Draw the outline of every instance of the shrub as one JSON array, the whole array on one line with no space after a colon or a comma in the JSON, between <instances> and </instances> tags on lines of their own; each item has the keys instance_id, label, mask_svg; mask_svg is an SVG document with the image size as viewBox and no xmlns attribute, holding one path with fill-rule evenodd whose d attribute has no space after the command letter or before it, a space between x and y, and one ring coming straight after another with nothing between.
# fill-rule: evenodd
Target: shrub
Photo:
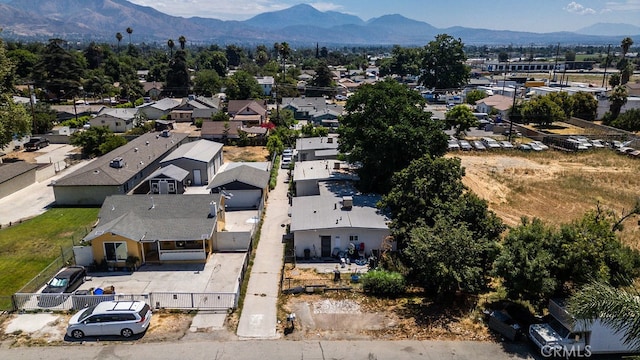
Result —
<instances>
[{"instance_id":1,"label":"shrub","mask_svg":"<svg viewBox=\"0 0 640 360\"><path fill-rule=\"evenodd\" d=\"M362 278L363 290L377 296L395 297L404 293L406 289L406 284L404 276L402 274L395 272L391 272L383 270L373 270L364 274Z\"/></svg>"}]
</instances>

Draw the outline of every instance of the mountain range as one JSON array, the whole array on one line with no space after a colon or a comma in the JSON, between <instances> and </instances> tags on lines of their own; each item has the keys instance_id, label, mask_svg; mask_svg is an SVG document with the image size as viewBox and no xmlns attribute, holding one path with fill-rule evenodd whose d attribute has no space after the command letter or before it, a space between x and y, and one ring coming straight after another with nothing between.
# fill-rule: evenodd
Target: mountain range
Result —
<instances>
[{"instance_id":1,"label":"mountain range","mask_svg":"<svg viewBox=\"0 0 640 360\"><path fill-rule=\"evenodd\" d=\"M124 36L123 41L161 43L184 36L193 44L238 44L245 45L268 44L285 41L294 46L315 46L316 42L323 46L338 45L352 46L379 45L425 45L438 34L446 33L470 45L511 45L586 44L602 44L619 43L624 36L640 35L640 27L626 24L598 24L572 32L541 33L480 29L460 27L437 28L425 22L413 20L397 14L387 15L365 21L356 16L332 11L321 12L309 5L301 4L279 11L263 13L244 21L224 21L216 19L197 17L187 18L168 15L149 7L137 5L125 0L0 0L0 23L3 29L2 38L9 39L45 41L50 38L59 38L69 41L115 41L115 35L118 31ZM126 28L132 28L133 34L126 34Z\"/></svg>"}]
</instances>

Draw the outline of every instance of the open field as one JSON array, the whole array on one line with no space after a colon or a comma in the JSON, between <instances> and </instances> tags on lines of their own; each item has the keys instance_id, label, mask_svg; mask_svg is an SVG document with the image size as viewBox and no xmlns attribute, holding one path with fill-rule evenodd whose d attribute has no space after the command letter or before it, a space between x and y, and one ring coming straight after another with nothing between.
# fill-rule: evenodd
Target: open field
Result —
<instances>
[{"instance_id":1,"label":"open field","mask_svg":"<svg viewBox=\"0 0 640 360\"><path fill-rule=\"evenodd\" d=\"M549 151L538 153L524 153L520 152L473 154L459 153L448 155L459 157L465 169L464 184L489 203L489 207L495 212L510 226L517 225L523 216L540 218L551 224L567 223L582 216L586 211L593 210L598 204L619 214L624 210L629 210L640 196L640 161L617 154L611 150L601 150L585 153L567 153L555 151ZM624 231L620 234L623 241L636 249L640 249L640 228L636 218L626 220Z\"/></svg>"}]
</instances>

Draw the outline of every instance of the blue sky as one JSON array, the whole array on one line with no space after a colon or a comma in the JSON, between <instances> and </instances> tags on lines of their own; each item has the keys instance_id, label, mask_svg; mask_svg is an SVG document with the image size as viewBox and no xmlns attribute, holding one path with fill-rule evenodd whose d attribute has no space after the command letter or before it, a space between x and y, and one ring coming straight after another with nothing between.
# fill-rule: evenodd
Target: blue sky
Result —
<instances>
[{"instance_id":1,"label":"blue sky","mask_svg":"<svg viewBox=\"0 0 640 360\"><path fill-rule=\"evenodd\" d=\"M307 3L322 11L333 10L358 16L364 20L389 14L400 14L411 19L423 21L439 28L458 26L477 28L538 32L573 31L599 22L606 23L623 23L640 26L640 0L583 0L577 1L555 0L413 0L348 0L313 2L307 2L296 0L128 0L133 3L152 7L169 15L188 17L196 16L228 20L245 20L259 13L281 10L302 3Z\"/></svg>"}]
</instances>

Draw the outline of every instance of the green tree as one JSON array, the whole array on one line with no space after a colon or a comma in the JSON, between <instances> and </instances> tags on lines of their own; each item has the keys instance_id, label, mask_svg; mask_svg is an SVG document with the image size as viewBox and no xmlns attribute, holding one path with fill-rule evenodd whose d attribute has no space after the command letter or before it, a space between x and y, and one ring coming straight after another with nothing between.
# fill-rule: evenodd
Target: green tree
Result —
<instances>
[{"instance_id":1,"label":"green tree","mask_svg":"<svg viewBox=\"0 0 640 360\"><path fill-rule=\"evenodd\" d=\"M65 42L59 39L51 39L45 49L45 52L36 68L36 73L37 85L45 88L52 97L57 99L64 98L71 99L79 93L79 89L81 85L81 78L83 74L83 70L78 62L78 58L60 46Z\"/></svg>"},{"instance_id":2,"label":"green tree","mask_svg":"<svg viewBox=\"0 0 640 360\"><path fill-rule=\"evenodd\" d=\"M166 85L164 90L177 97L183 97L188 95L190 88L189 73L187 65L186 54L184 50L178 50L169 63L169 69L166 76Z\"/></svg>"},{"instance_id":3,"label":"green tree","mask_svg":"<svg viewBox=\"0 0 640 360\"><path fill-rule=\"evenodd\" d=\"M14 65L11 60L7 57L4 42L0 38L0 149L7 145L12 141L14 136L23 136L31 133L31 118L27 113L26 109L21 105L15 103L10 95L13 85L14 69Z\"/></svg>"},{"instance_id":4,"label":"green tree","mask_svg":"<svg viewBox=\"0 0 640 360\"><path fill-rule=\"evenodd\" d=\"M621 84L621 77L620 73L614 73L610 75L608 82L609 85L613 88Z\"/></svg>"},{"instance_id":5,"label":"green tree","mask_svg":"<svg viewBox=\"0 0 640 360\"><path fill-rule=\"evenodd\" d=\"M467 228L451 222L443 217L438 217L433 227L417 226L411 230L407 248L403 252L412 268L411 273L424 287L427 292L436 294L440 297L447 297L453 295L456 291L460 291L471 294L476 294L485 289L488 283L481 261L484 249L483 243L477 240Z\"/></svg>"},{"instance_id":6,"label":"green tree","mask_svg":"<svg viewBox=\"0 0 640 360\"><path fill-rule=\"evenodd\" d=\"M572 114L576 117L584 120L591 121L595 120L597 115L598 101L594 96L589 93L580 91L572 95Z\"/></svg>"},{"instance_id":7,"label":"green tree","mask_svg":"<svg viewBox=\"0 0 640 360\"><path fill-rule=\"evenodd\" d=\"M580 322L589 322L597 318L615 330L617 334L623 335L624 343L635 349L640 349L640 293L637 288L633 287L624 289L617 288L602 282L593 282L583 287L569 298L568 305L568 311Z\"/></svg>"},{"instance_id":8,"label":"green tree","mask_svg":"<svg viewBox=\"0 0 640 360\"><path fill-rule=\"evenodd\" d=\"M186 42L186 37L181 35L178 40L179 41L181 50L185 50Z\"/></svg>"},{"instance_id":9,"label":"green tree","mask_svg":"<svg viewBox=\"0 0 640 360\"><path fill-rule=\"evenodd\" d=\"M546 95L549 99L559 105L565 115L565 119L569 119L572 115L573 107L573 97L567 92L562 91L560 92L553 92Z\"/></svg>"},{"instance_id":10,"label":"green tree","mask_svg":"<svg viewBox=\"0 0 640 360\"><path fill-rule=\"evenodd\" d=\"M126 143L126 139L116 135L106 126L104 127L93 127L87 130L76 132L71 136L70 143L73 145L82 147L83 153L89 156L100 156Z\"/></svg>"},{"instance_id":11,"label":"green tree","mask_svg":"<svg viewBox=\"0 0 640 360\"><path fill-rule=\"evenodd\" d=\"M544 224L540 219L535 218L531 220L523 218L520 225L510 230L503 242L501 250L495 262L494 267L495 274L500 277L510 299L520 299L527 300L540 308L545 306L547 300L559 287L559 281L555 278L556 258L551 245L555 239L554 229Z\"/></svg>"},{"instance_id":12,"label":"green tree","mask_svg":"<svg viewBox=\"0 0 640 360\"><path fill-rule=\"evenodd\" d=\"M244 71L238 69L231 77L227 78L226 84L227 86L226 95L231 100L259 99L263 93L262 89L255 77Z\"/></svg>"},{"instance_id":13,"label":"green tree","mask_svg":"<svg viewBox=\"0 0 640 360\"><path fill-rule=\"evenodd\" d=\"M53 127L57 117L57 112L51 108L49 104L45 102L37 102L33 109L34 120L33 118L33 134L45 134L50 131Z\"/></svg>"},{"instance_id":14,"label":"green tree","mask_svg":"<svg viewBox=\"0 0 640 360\"><path fill-rule=\"evenodd\" d=\"M227 45L225 55L226 53L226 58L228 62L228 65L234 67L238 67L243 61L243 60L246 56L243 49L235 45Z\"/></svg>"},{"instance_id":15,"label":"green tree","mask_svg":"<svg viewBox=\"0 0 640 360\"><path fill-rule=\"evenodd\" d=\"M267 140L266 147L269 152L270 157L271 157L275 154L280 154L284 149L284 145L282 141L279 136L273 134L269 136Z\"/></svg>"},{"instance_id":16,"label":"green tree","mask_svg":"<svg viewBox=\"0 0 640 360\"><path fill-rule=\"evenodd\" d=\"M175 47L175 43L173 39L168 39L167 44L170 50L170 58L173 58L173 48Z\"/></svg>"},{"instance_id":17,"label":"green tree","mask_svg":"<svg viewBox=\"0 0 640 360\"><path fill-rule=\"evenodd\" d=\"M446 124L451 127L455 127L455 136L457 137L465 133L472 127L478 126L479 122L477 118L469 108L465 105L457 105L446 112L445 117Z\"/></svg>"},{"instance_id":18,"label":"green tree","mask_svg":"<svg viewBox=\"0 0 640 360\"><path fill-rule=\"evenodd\" d=\"M618 116L610 125L617 128L628 131L632 132L636 132L640 131L640 109L629 109L623 113Z\"/></svg>"},{"instance_id":19,"label":"green tree","mask_svg":"<svg viewBox=\"0 0 640 360\"><path fill-rule=\"evenodd\" d=\"M527 102L521 106L521 113L525 121L535 123L542 127L550 126L553 122L566 120L566 116L561 107L548 96L534 96Z\"/></svg>"},{"instance_id":20,"label":"green tree","mask_svg":"<svg viewBox=\"0 0 640 360\"><path fill-rule=\"evenodd\" d=\"M120 44L123 37L123 35L119 32L117 32L116 35L117 42L118 42L117 49L118 55L120 52Z\"/></svg>"},{"instance_id":21,"label":"green tree","mask_svg":"<svg viewBox=\"0 0 640 360\"><path fill-rule=\"evenodd\" d=\"M621 48L622 52L621 57L617 65L618 70L620 70L620 84L623 85L627 83L632 75L635 69L635 65L629 62L626 56L630 49L633 44L633 40L629 37L625 37L621 42Z\"/></svg>"},{"instance_id":22,"label":"green tree","mask_svg":"<svg viewBox=\"0 0 640 360\"><path fill-rule=\"evenodd\" d=\"M34 69L37 65L40 59L39 55L30 51L26 49L15 49L6 52L6 55L11 61L14 65L13 70L18 79L25 81L33 78L33 73Z\"/></svg>"},{"instance_id":23,"label":"green tree","mask_svg":"<svg viewBox=\"0 0 640 360\"><path fill-rule=\"evenodd\" d=\"M131 40L131 36L133 32L133 29L131 27L127 27L126 31L129 37L129 45L133 44L132 43Z\"/></svg>"},{"instance_id":24,"label":"green tree","mask_svg":"<svg viewBox=\"0 0 640 360\"><path fill-rule=\"evenodd\" d=\"M216 51L206 50L199 53L196 58L196 62L199 70L203 70L207 69L216 71L220 77L225 77L227 72L227 68L228 62L225 53L221 51Z\"/></svg>"},{"instance_id":25,"label":"green tree","mask_svg":"<svg viewBox=\"0 0 640 360\"><path fill-rule=\"evenodd\" d=\"M194 92L197 94L201 94L207 96L212 96L219 92L222 88L223 82L216 71L212 70L201 70L196 73L194 79Z\"/></svg>"},{"instance_id":26,"label":"green tree","mask_svg":"<svg viewBox=\"0 0 640 360\"><path fill-rule=\"evenodd\" d=\"M613 89L608 98L610 103L610 107L609 111L611 115L610 120L615 120L620 114L622 107L626 104L628 97L628 92L626 87L622 85L618 85Z\"/></svg>"},{"instance_id":27,"label":"green tree","mask_svg":"<svg viewBox=\"0 0 640 360\"><path fill-rule=\"evenodd\" d=\"M346 114L340 123L339 131L339 151L347 156L348 161L360 164L357 170L360 180L358 185L362 191L386 193L391 187L391 178L394 172L404 168L414 159L427 155L440 156L446 152L447 135L442 131L443 123L432 120L429 112L424 111L425 101L420 94L392 80L388 79L372 85L364 85L348 100L345 108Z\"/></svg>"},{"instance_id":28,"label":"green tree","mask_svg":"<svg viewBox=\"0 0 640 360\"><path fill-rule=\"evenodd\" d=\"M424 48L422 55L422 74L420 78L420 83L428 88L443 89L456 89L467 83L469 76L469 68L464 64L467 59L463 49L464 46L461 39L456 39L446 34L441 34L436 36L435 40L428 43Z\"/></svg>"},{"instance_id":29,"label":"green tree","mask_svg":"<svg viewBox=\"0 0 640 360\"><path fill-rule=\"evenodd\" d=\"M333 81L333 75L331 71L327 65L325 61L320 61L315 69L316 73L314 77L311 82L312 89L307 89L307 95L314 97L325 95L331 95L335 93Z\"/></svg>"},{"instance_id":30,"label":"green tree","mask_svg":"<svg viewBox=\"0 0 640 360\"><path fill-rule=\"evenodd\" d=\"M475 103L479 100L486 98L488 96L486 92L482 90L475 89L468 92L467 91L466 98L466 103L468 104L475 105Z\"/></svg>"}]
</instances>

